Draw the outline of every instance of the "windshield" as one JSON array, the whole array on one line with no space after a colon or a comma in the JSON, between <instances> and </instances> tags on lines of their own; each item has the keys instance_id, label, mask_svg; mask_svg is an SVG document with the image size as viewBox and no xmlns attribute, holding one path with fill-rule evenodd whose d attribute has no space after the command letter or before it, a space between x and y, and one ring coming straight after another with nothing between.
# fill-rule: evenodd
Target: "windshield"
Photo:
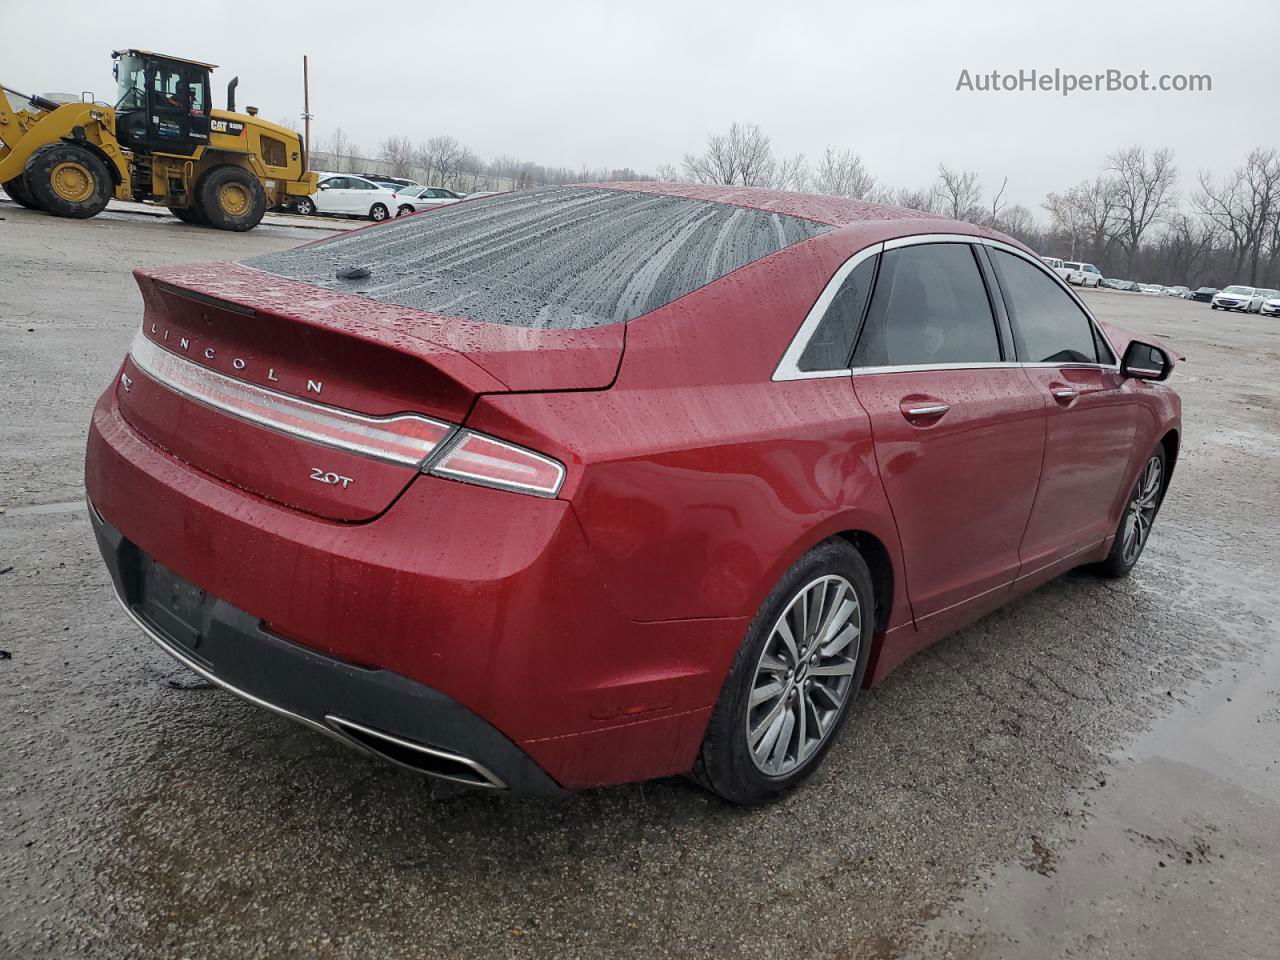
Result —
<instances>
[{"instance_id":1,"label":"windshield","mask_svg":"<svg viewBox=\"0 0 1280 960\"><path fill-rule=\"evenodd\" d=\"M116 65L117 85L117 96L116 111L124 111L143 108L145 104L145 69L143 59L135 54L126 54L119 58Z\"/></svg>"},{"instance_id":2,"label":"windshield","mask_svg":"<svg viewBox=\"0 0 1280 960\"><path fill-rule=\"evenodd\" d=\"M1232 285L1226 288L1222 291L1223 293L1239 295L1252 295L1254 292L1254 288L1245 286Z\"/></svg>"}]
</instances>

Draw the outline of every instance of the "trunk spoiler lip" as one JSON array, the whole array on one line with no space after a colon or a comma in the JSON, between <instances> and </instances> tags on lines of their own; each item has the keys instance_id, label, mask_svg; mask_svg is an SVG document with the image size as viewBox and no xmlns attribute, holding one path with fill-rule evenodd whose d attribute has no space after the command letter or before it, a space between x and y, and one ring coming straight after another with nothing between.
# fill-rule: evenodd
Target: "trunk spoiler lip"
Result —
<instances>
[{"instance_id":1,"label":"trunk spoiler lip","mask_svg":"<svg viewBox=\"0 0 1280 960\"><path fill-rule=\"evenodd\" d=\"M354 293L335 291L279 276L240 263L221 261L133 270L136 280L169 294L241 313L252 311L261 317L280 316L305 325L325 328L405 352L424 360L465 364L477 379L477 393L540 392L607 389L616 379L623 358L626 323L576 329L553 329L486 323L371 300Z\"/></svg>"}]
</instances>

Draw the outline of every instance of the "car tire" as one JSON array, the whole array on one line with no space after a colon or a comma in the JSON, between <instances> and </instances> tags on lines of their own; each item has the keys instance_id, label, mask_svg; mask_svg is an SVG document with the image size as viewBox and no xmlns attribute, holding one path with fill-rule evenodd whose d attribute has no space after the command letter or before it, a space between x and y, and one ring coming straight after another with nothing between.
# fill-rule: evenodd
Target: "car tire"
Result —
<instances>
[{"instance_id":1,"label":"car tire","mask_svg":"<svg viewBox=\"0 0 1280 960\"><path fill-rule=\"evenodd\" d=\"M413 206L407 204L399 206L397 213L397 217L412 214L416 212Z\"/></svg>"},{"instance_id":2,"label":"car tire","mask_svg":"<svg viewBox=\"0 0 1280 960\"><path fill-rule=\"evenodd\" d=\"M375 203L370 209L369 218L375 222L381 222L385 220L389 217L389 210L383 203Z\"/></svg>"},{"instance_id":3,"label":"car tire","mask_svg":"<svg viewBox=\"0 0 1280 960\"><path fill-rule=\"evenodd\" d=\"M1162 443L1150 455L1139 474L1132 492L1124 507L1112 546L1106 558L1098 567L1098 572L1109 578L1122 578L1128 576L1141 557L1162 502L1167 483L1167 457Z\"/></svg>"},{"instance_id":4,"label":"car tire","mask_svg":"<svg viewBox=\"0 0 1280 960\"><path fill-rule=\"evenodd\" d=\"M42 209L55 216L87 220L104 210L112 195L113 185L106 163L89 148L73 143L58 142L41 147L28 159L24 173L24 184L33 201Z\"/></svg>"},{"instance_id":5,"label":"car tire","mask_svg":"<svg viewBox=\"0 0 1280 960\"><path fill-rule=\"evenodd\" d=\"M196 202L208 224L218 229L239 232L248 231L259 224L266 212L267 200L265 191L258 179L244 168L232 165L224 165L214 169L203 176L196 188Z\"/></svg>"},{"instance_id":6,"label":"car tire","mask_svg":"<svg viewBox=\"0 0 1280 960\"><path fill-rule=\"evenodd\" d=\"M316 214L316 208L314 202L308 197L301 197L293 204L293 212L302 216L309 216Z\"/></svg>"},{"instance_id":7,"label":"car tire","mask_svg":"<svg viewBox=\"0 0 1280 960\"><path fill-rule=\"evenodd\" d=\"M14 202L28 209L40 211L42 209L32 196L25 185L23 177L21 175L4 183L3 187L6 193Z\"/></svg>"},{"instance_id":8,"label":"car tire","mask_svg":"<svg viewBox=\"0 0 1280 960\"><path fill-rule=\"evenodd\" d=\"M839 734L864 680L875 618L874 593L869 568L860 553L845 540L829 540L808 551L785 574L768 595L750 626L724 683L691 775L696 782L732 803L754 806L795 787L815 771ZM829 614L832 618L822 641L817 634ZM818 625L810 628L807 620L819 608ZM808 738L811 727L819 730L815 739ZM856 641L858 650L850 656L849 647Z\"/></svg>"}]
</instances>

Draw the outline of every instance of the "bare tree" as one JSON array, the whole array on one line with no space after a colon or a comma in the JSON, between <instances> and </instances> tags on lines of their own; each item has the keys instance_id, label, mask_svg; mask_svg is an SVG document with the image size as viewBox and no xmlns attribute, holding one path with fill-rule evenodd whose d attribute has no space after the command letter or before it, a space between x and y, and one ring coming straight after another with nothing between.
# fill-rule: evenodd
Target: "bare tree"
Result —
<instances>
[{"instance_id":1,"label":"bare tree","mask_svg":"<svg viewBox=\"0 0 1280 960\"><path fill-rule=\"evenodd\" d=\"M673 164L659 164L656 170L656 177L658 181L671 183L678 182L680 178L676 168Z\"/></svg>"},{"instance_id":2,"label":"bare tree","mask_svg":"<svg viewBox=\"0 0 1280 960\"><path fill-rule=\"evenodd\" d=\"M810 180L808 166L805 156L801 153L785 159L778 163L764 184L781 190L807 191Z\"/></svg>"},{"instance_id":3,"label":"bare tree","mask_svg":"<svg viewBox=\"0 0 1280 960\"><path fill-rule=\"evenodd\" d=\"M1114 243L1114 230L1118 213L1116 181L1106 176L1098 176L1092 181L1085 181L1061 194L1049 193L1043 206L1052 215L1052 230L1067 237L1070 244L1070 257L1075 260L1077 255L1087 257L1096 262L1104 259Z\"/></svg>"},{"instance_id":4,"label":"bare tree","mask_svg":"<svg viewBox=\"0 0 1280 960\"><path fill-rule=\"evenodd\" d=\"M939 175L933 189L941 212L954 219L976 221L982 219L982 212L979 208L981 197L981 188L978 182L978 174L973 171L953 171L944 164L939 164Z\"/></svg>"},{"instance_id":5,"label":"bare tree","mask_svg":"<svg viewBox=\"0 0 1280 960\"><path fill-rule=\"evenodd\" d=\"M1139 245L1151 226L1165 219L1176 206L1175 186L1177 178L1172 152L1162 148L1148 155L1143 147L1134 146L1109 155L1107 159L1107 170L1114 189L1115 215L1110 234L1125 250L1127 272L1132 272Z\"/></svg>"},{"instance_id":6,"label":"bare tree","mask_svg":"<svg viewBox=\"0 0 1280 960\"><path fill-rule=\"evenodd\" d=\"M1166 230L1159 239L1157 250L1162 270L1170 277L1195 284L1203 272L1220 236L1220 231L1210 218L1203 216L1190 217L1179 211L1171 217Z\"/></svg>"},{"instance_id":7,"label":"bare tree","mask_svg":"<svg viewBox=\"0 0 1280 960\"><path fill-rule=\"evenodd\" d=\"M812 189L817 193L863 200L871 199L877 192L878 186L876 179L867 169L859 155L850 150L838 151L829 145L819 160L812 181Z\"/></svg>"},{"instance_id":8,"label":"bare tree","mask_svg":"<svg viewBox=\"0 0 1280 960\"><path fill-rule=\"evenodd\" d=\"M392 136L381 141L379 149L379 158L391 166L391 175L399 177L408 177L416 159L416 154L411 142L407 137L399 136Z\"/></svg>"},{"instance_id":9,"label":"bare tree","mask_svg":"<svg viewBox=\"0 0 1280 960\"><path fill-rule=\"evenodd\" d=\"M777 169L770 140L755 123L742 124L734 122L726 134L713 134L708 137L707 148L702 154L686 154L681 162L687 176L691 181L699 183L750 186L767 185L773 181Z\"/></svg>"},{"instance_id":10,"label":"bare tree","mask_svg":"<svg viewBox=\"0 0 1280 960\"><path fill-rule=\"evenodd\" d=\"M893 196L893 203L899 206L923 212L934 213L939 212L933 187L921 189L901 188Z\"/></svg>"},{"instance_id":11,"label":"bare tree","mask_svg":"<svg viewBox=\"0 0 1280 960\"><path fill-rule=\"evenodd\" d=\"M1008 182L1008 177L1005 176L999 189L993 196L990 208L990 215L989 222L994 227L998 227L1000 223L1000 215L1007 203L1002 201Z\"/></svg>"},{"instance_id":12,"label":"bare tree","mask_svg":"<svg viewBox=\"0 0 1280 960\"><path fill-rule=\"evenodd\" d=\"M1280 240L1280 156L1275 149L1255 148L1249 155L1243 167L1237 169L1221 183L1216 183L1206 174L1202 173L1199 178L1201 188L1194 201L1198 209L1230 239L1233 271L1247 270L1249 284L1258 284L1260 265L1264 257L1275 258Z\"/></svg>"},{"instance_id":13,"label":"bare tree","mask_svg":"<svg viewBox=\"0 0 1280 960\"><path fill-rule=\"evenodd\" d=\"M447 187L456 186L463 175L477 170L480 166L478 159L470 149L451 136L440 135L431 138L421 145L416 154L417 161L424 169L428 179L432 185Z\"/></svg>"},{"instance_id":14,"label":"bare tree","mask_svg":"<svg viewBox=\"0 0 1280 960\"><path fill-rule=\"evenodd\" d=\"M349 172L351 167L350 159L360 151L340 126L334 129L328 141L328 152L334 156L335 164L335 172Z\"/></svg>"}]
</instances>

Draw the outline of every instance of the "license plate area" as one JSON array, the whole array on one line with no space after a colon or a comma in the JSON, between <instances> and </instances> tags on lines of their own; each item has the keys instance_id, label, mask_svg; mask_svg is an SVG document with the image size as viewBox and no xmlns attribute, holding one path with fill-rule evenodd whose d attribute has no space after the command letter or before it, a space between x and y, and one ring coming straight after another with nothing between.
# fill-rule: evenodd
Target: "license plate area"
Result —
<instances>
[{"instance_id":1,"label":"license plate area","mask_svg":"<svg viewBox=\"0 0 1280 960\"><path fill-rule=\"evenodd\" d=\"M138 550L136 612L164 637L190 653L198 653L203 638L208 630L211 601L204 590L187 581L168 568Z\"/></svg>"}]
</instances>

